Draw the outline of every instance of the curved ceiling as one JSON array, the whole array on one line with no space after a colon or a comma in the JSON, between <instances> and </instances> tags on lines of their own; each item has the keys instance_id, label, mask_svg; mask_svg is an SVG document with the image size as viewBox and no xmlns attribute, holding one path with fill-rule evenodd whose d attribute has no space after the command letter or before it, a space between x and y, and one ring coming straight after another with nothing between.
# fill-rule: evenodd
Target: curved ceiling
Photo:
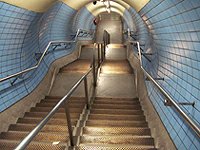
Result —
<instances>
[{"instance_id":1,"label":"curved ceiling","mask_svg":"<svg viewBox=\"0 0 200 150\"><path fill-rule=\"evenodd\" d=\"M65 3L69 6L77 10L78 10L89 3L91 3L91 1L91 0L5 0L0 0L1 1L17 6L30 10L38 12L45 12L48 8L52 6L52 4L58 1L61 1ZM137 11L141 10L150 0L109 0L120 4L121 5L126 8L132 7ZM95 1L96 0L92 0L93 1Z\"/></svg>"},{"instance_id":2,"label":"curved ceiling","mask_svg":"<svg viewBox=\"0 0 200 150\"><path fill-rule=\"evenodd\" d=\"M105 5L101 2L100 2L95 5L92 4L94 3L90 3L86 5L86 8L95 16L97 16L99 13L107 11L106 10ZM110 4L111 11L114 11L122 16L123 16L123 14L126 8L119 4L115 2L111 1Z\"/></svg>"}]
</instances>

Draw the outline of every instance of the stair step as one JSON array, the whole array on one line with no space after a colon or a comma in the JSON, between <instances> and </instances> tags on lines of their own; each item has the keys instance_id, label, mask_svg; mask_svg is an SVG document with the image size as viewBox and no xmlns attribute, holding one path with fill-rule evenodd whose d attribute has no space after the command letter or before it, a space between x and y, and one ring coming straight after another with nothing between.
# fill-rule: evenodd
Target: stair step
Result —
<instances>
[{"instance_id":1,"label":"stair step","mask_svg":"<svg viewBox=\"0 0 200 150\"><path fill-rule=\"evenodd\" d=\"M78 59L72 63L68 64L62 68L60 69L60 73L70 72L81 73L85 73L89 70L91 62L91 60L89 59Z\"/></svg>"},{"instance_id":2,"label":"stair step","mask_svg":"<svg viewBox=\"0 0 200 150\"><path fill-rule=\"evenodd\" d=\"M37 102L36 107L51 107L51 108L55 106L56 104L56 103L42 102L39 103L38 104ZM69 108L82 108L82 110L85 105L84 103L77 104L75 103L71 103L73 104L68 104ZM64 108L64 105L61 107Z\"/></svg>"},{"instance_id":3,"label":"stair step","mask_svg":"<svg viewBox=\"0 0 200 150\"><path fill-rule=\"evenodd\" d=\"M37 124L44 118L30 118L27 117L23 118L19 118L17 122L17 123L26 124ZM49 120L47 124L50 125L67 125L67 123L66 119L53 119L53 118ZM76 125L76 124L78 120L79 119L71 119L71 121L72 125Z\"/></svg>"},{"instance_id":4,"label":"stair step","mask_svg":"<svg viewBox=\"0 0 200 150\"><path fill-rule=\"evenodd\" d=\"M138 101L130 101L116 100L96 100L95 99L94 104L118 104L131 105L140 105L140 102Z\"/></svg>"},{"instance_id":5,"label":"stair step","mask_svg":"<svg viewBox=\"0 0 200 150\"><path fill-rule=\"evenodd\" d=\"M139 135L143 136L152 134L150 133L150 129L149 128L145 128L137 127L139 128L127 127L88 127L88 126L83 128L83 134L98 135Z\"/></svg>"},{"instance_id":6,"label":"stair step","mask_svg":"<svg viewBox=\"0 0 200 150\"><path fill-rule=\"evenodd\" d=\"M30 111L31 112L49 112L53 109L50 107L32 107ZM70 108L69 110L71 111L69 112L82 113L82 110L84 109L80 108ZM60 108L56 111L60 113L65 113L65 109L64 108Z\"/></svg>"},{"instance_id":7,"label":"stair step","mask_svg":"<svg viewBox=\"0 0 200 150\"><path fill-rule=\"evenodd\" d=\"M89 120L86 122L86 126L94 126L99 127L100 125L100 127L104 126L111 127L120 127L118 126L123 127L148 127L148 126L147 122L143 121L138 122L140 121L115 121L111 120L113 121L107 120Z\"/></svg>"},{"instance_id":8,"label":"stair step","mask_svg":"<svg viewBox=\"0 0 200 150\"><path fill-rule=\"evenodd\" d=\"M115 135L113 136L81 136L80 140L81 144L92 143L94 144L94 142L97 147L99 143L100 144L106 144L104 145L110 144L114 144L112 145L119 144L124 144L129 145L127 144L142 145L149 145L153 146L154 145L154 141L152 137L148 136L125 136Z\"/></svg>"},{"instance_id":9,"label":"stair step","mask_svg":"<svg viewBox=\"0 0 200 150\"><path fill-rule=\"evenodd\" d=\"M40 132L33 140L33 141L44 142L51 142L51 143L56 141L63 142L68 142L69 138L70 137L66 136L66 133L65 132L61 133L48 133ZM16 140L20 140L20 141L24 139L28 134L30 132L20 132L14 131L11 131L7 132L2 132L0 135L0 139Z\"/></svg>"},{"instance_id":10,"label":"stair step","mask_svg":"<svg viewBox=\"0 0 200 150\"><path fill-rule=\"evenodd\" d=\"M11 124L9 127L9 131L32 131L36 126L36 124L24 124L19 123L15 124ZM67 133L68 131L67 126L61 125L45 125L42 129L41 131L44 132L63 132Z\"/></svg>"},{"instance_id":11,"label":"stair step","mask_svg":"<svg viewBox=\"0 0 200 150\"><path fill-rule=\"evenodd\" d=\"M135 121L133 120L141 121L145 121L145 116L143 115L115 115L113 114L109 115L105 114L107 115L103 114L90 114L88 118L90 120L120 120Z\"/></svg>"},{"instance_id":12,"label":"stair step","mask_svg":"<svg viewBox=\"0 0 200 150\"><path fill-rule=\"evenodd\" d=\"M117 109L94 109L92 108L90 112L92 113L90 114L119 114L119 115L123 114L124 116L124 114L129 115L143 115L143 111L141 110L123 110L119 109L121 110Z\"/></svg>"},{"instance_id":13,"label":"stair step","mask_svg":"<svg viewBox=\"0 0 200 150\"><path fill-rule=\"evenodd\" d=\"M139 104L137 105L131 105L119 104L121 105L117 104L95 104L95 102L92 106L93 110L94 108L103 109L118 109L133 110L141 110L141 106Z\"/></svg>"},{"instance_id":14,"label":"stair step","mask_svg":"<svg viewBox=\"0 0 200 150\"><path fill-rule=\"evenodd\" d=\"M81 146L77 146L76 145L75 150L157 150L157 149L153 147L155 146L144 146L138 145L140 146L126 145L128 144L121 145L123 144L117 145L118 144L112 145L107 144L105 145L101 144L95 145L97 144L81 144Z\"/></svg>"},{"instance_id":15,"label":"stair step","mask_svg":"<svg viewBox=\"0 0 200 150\"><path fill-rule=\"evenodd\" d=\"M65 150L66 146L65 142L64 144L60 144L54 145L52 143L38 142L32 142L28 145L27 149L30 150L45 150L43 149L52 150ZM0 149L3 150L12 150L16 148L16 147L20 142L21 141L6 140L2 140L1 138L0 143Z\"/></svg>"},{"instance_id":16,"label":"stair step","mask_svg":"<svg viewBox=\"0 0 200 150\"><path fill-rule=\"evenodd\" d=\"M25 117L42 118L43 118L49 113L47 112L26 112L24 116ZM51 118L61 119L65 119L66 121L66 114L64 113L55 113L53 117ZM80 117L80 113L70 113L71 119L76 119Z\"/></svg>"},{"instance_id":17,"label":"stair step","mask_svg":"<svg viewBox=\"0 0 200 150\"><path fill-rule=\"evenodd\" d=\"M62 96L45 96L45 99L53 100L57 100L58 101L62 99L64 97ZM71 97L69 98L71 102L71 100L78 100L85 99L85 97Z\"/></svg>"},{"instance_id":18,"label":"stair step","mask_svg":"<svg viewBox=\"0 0 200 150\"><path fill-rule=\"evenodd\" d=\"M80 98L82 99L73 99L67 102L70 104L85 104L86 100L85 102L85 97L84 99ZM50 103L54 103L55 104L61 100L59 99L43 99L39 102L42 103L47 103L45 102Z\"/></svg>"}]
</instances>

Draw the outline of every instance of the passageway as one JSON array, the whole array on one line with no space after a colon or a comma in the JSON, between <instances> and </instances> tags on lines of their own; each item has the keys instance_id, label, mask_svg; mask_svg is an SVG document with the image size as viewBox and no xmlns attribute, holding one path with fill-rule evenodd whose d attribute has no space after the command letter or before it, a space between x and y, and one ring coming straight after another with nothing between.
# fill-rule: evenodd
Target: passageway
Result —
<instances>
[{"instance_id":1,"label":"passageway","mask_svg":"<svg viewBox=\"0 0 200 150\"><path fill-rule=\"evenodd\" d=\"M17 149L49 149L68 149L87 150L91 149L104 150L128 150L132 149L145 150L169 149L174 150L198 150L200 146L200 99L200 62L199 58L200 54L200 4L199 0L182 0L178 1L170 0L157 1L153 0L72 0L47 0L43 1L27 0L14 1L10 0L1 0L0 5L0 139L0 149L6 150Z\"/></svg>"}]
</instances>

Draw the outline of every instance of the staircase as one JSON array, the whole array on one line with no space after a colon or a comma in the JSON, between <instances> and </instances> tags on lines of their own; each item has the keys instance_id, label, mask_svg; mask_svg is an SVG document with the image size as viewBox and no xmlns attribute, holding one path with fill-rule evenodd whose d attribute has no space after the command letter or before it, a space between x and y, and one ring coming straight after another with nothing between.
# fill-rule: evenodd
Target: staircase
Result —
<instances>
[{"instance_id":1,"label":"staircase","mask_svg":"<svg viewBox=\"0 0 200 150\"><path fill-rule=\"evenodd\" d=\"M70 149L85 150L115 150L128 150L132 149L137 150L156 150L153 139L138 98L135 88L134 77L134 73L127 60L126 47L121 44L110 44L107 49L106 55L106 59L102 65L101 68L96 89L96 97L91 101L91 105L89 109L86 108L86 103L85 98L81 90L82 86L78 89L70 100L68 104L70 112L72 125L74 130L73 134L76 144L73 148L69 146L69 138L65 113L64 106L58 110L58 111L29 145L26 149L41 150L45 149L52 150ZM38 103L30 111L25 113L23 117L18 119L16 124L11 124L7 132L0 133L0 149L5 150L9 150L14 149L17 145L41 120L56 104L70 87L89 69L91 63L90 58L92 48L91 45L83 47L83 49L79 59L72 63L62 68L56 79L53 89L49 96L47 96Z\"/></svg>"},{"instance_id":2,"label":"staircase","mask_svg":"<svg viewBox=\"0 0 200 150\"><path fill-rule=\"evenodd\" d=\"M120 44L110 44L106 53L106 59L102 65L97 86L96 97L92 103L90 109L86 115L86 119L80 135L76 149L81 150L115 150L113 149L122 150L128 150L132 149L143 150L156 150L154 144L154 140L151 136L151 133L147 123L138 98L135 90L134 79L134 75L132 70L127 60L126 47Z\"/></svg>"},{"instance_id":3,"label":"staircase","mask_svg":"<svg viewBox=\"0 0 200 150\"><path fill-rule=\"evenodd\" d=\"M151 137L150 130L146 121L138 99L136 98L96 98L90 110L90 114L88 115L88 119L86 122L85 127L83 127L82 135L80 138L80 143L77 149L86 150L90 149L101 150L105 150L103 149L109 150L113 149L122 150L130 149L151 150L155 150L153 137Z\"/></svg>"},{"instance_id":4,"label":"staircase","mask_svg":"<svg viewBox=\"0 0 200 150\"><path fill-rule=\"evenodd\" d=\"M25 113L23 118L18 119L16 124L11 124L8 130L8 132L2 132L0 135L0 149L3 150L10 150L14 149L17 145L45 116L51 109L61 98L62 97L54 97L52 96L48 97L48 95L45 99L41 100L41 102L36 104L36 107L32 107L30 111ZM66 117L65 113L64 108L60 108L59 110L36 137L34 138L33 143L32 141L26 149L37 150L41 149L56 150L65 149L69 139L67 127ZM72 97L68 105L70 106L70 113L73 127L74 126L76 126L77 121L85 105L85 101L84 98L76 97Z\"/></svg>"}]
</instances>

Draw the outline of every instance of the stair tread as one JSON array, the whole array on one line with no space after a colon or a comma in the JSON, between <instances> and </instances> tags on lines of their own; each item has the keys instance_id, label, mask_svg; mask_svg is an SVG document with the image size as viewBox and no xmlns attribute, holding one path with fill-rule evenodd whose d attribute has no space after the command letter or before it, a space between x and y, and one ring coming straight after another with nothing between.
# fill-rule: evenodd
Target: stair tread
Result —
<instances>
[{"instance_id":1,"label":"stair tread","mask_svg":"<svg viewBox=\"0 0 200 150\"><path fill-rule=\"evenodd\" d=\"M57 103L52 103L44 102L46 103L40 102L42 103L38 103L37 102L36 107L44 107L47 108L45 107L53 108L56 104ZM73 108L79 108L83 109L85 107L85 103L81 103L79 104L68 104L68 105L70 109ZM64 105L62 105L61 108L64 108Z\"/></svg>"},{"instance_id":2,"label":"stair tread","mask_svg":"<svg viewBox=\"0 0 200 150\"><path fill-rule=\"evenodd\" d=\"M37 124L26 124L19 123L15 124L11 124L9 127L9 131L30 131L34 129L34 126L35 128ZM47 125L49 124L45 125L42 129L41 132L64 132L68 131L67 126L65 125Z\"/></svg>"},{"instance_id":3,"label":"stair tread","mask_svg":"<svg viewBox=\"0 0 200 150\"><path fill-rule=\"evenodd\" d=\"M62 73L67 72L70 72L83 73L87 72L90 67L91 61L90 59L78 59L72 63L69 64L60 69L61 74Z\"/></svg>"},{"instance_id":4,"label":"stair tread","mask_svg":"<svg viewBox=\"0 0 200 150\"><path fill-rule=\"evenodd\" d=\"M32 107L30 110L30 112L49 112L54 108L52 107ZM69 111L72 112L77 112L81 113L83 109L84 108L70 108ZM64 108L60 108L56 111L59 112L65 113L65 109Z\"/></svg>"},{"instance_id":5,"label":"stair tread","mask_svg":"<svg viewBox=\"0 0 200 150\"><path fill-rule=\"evenodd\" d=\"M129 134L134 135L132 134L137 135L142 135L140 136L146 135L150 135L150 129L147 127L142 127L144 128L140 127L89 127L87 126L83 128L83 134L86 135L84 134L101 135L122 135L127 134L125 135Z\"/></svg>"},{"instance_id":6,"label":"stair tread","mask_svg":"<svg viewBox=\"0 0 200 150\"><path fill-rule=\"evenodd\" d=\"M39 141L52 142L57 141L68 142L69 138L69 136L65 134L67 133L55 132L47 132L49 133L43 132L39 132L33 140L34 141ZM0 139L19 140L21 140L27 136L29 132L25 132L13 131L9 131L7 132L2 132L0 135Z\"/></svg>"},{"instance_id":7,"label":"stair tread","mask_svg":"<svg viewBox=\"0 0 200 150\"><path fill-rule=\"evenodd\" d=\"M40 122L43 118L42 117L40 118L31 118L25 117L23 118L19 118L17 121L17 123L26 124L36 124ZM51 118L47 123L47 125L66 125L67 123L66 119L59 119ZM78 117L77 119L71 119L72 124L74 124L78 121Z\"/></svg>"},{"instance_id":8,"label":"stair tread","mask_svg":"<svg viewBox=\"0 0 200 150\"><path fill-rule=\"evenodd\" d=\"M107 126L118 127L116 126L120 127L118 126L122 127L123 126L128 127L132 126L133 127L148 127L148 126L147 122L143 121L138 122L140 121L118 121L102 120L89 120L86 122L86 126Z\"/></svg>"},{"instance_id":9,"label":"stair tread","mask_svg":"<svg viewBox=\"0 0 200 150\"><path fill-rule=\"evenodd\" d=\"M110 120L128 120L126 121L132 120L132 121L136 120L140 121L143 120L141 121L145 120L144 121L146 120L144 115L119 115L109 114L111 115L105 114L90 114L88 118L91 120L107 120L105 119Z\"/></svg>"},{"instance_id":10,"label":"stair tread","mask_svg":"<svg viewBox=\"0 0 200 150\"><path fill-rule=\"evenodd\" d=\"M63 98L63 96L55 96L51 95L49 96L45 96L45 99L57 99L58 100ZM85 97L70 97L71 100L74 100L85 99Z\"/></svg>"},{"instance_id":11,"label":"stair tread","mask_svg":"<svg viewBox=\"0 0 200 150\"><path fill-rule=\"evenodd\" d=\"M78 150L95 150L93 149L98 150L155 150L157 149L153 146L147 146L137 145L133 145L123 144L125 145L120 144L116 145L118 144L113 145L111 144L104 145L102 144L98 144L94 143L96 144L80 144L80 146L76 146L75 149Z\"/></svg>"},{"instance_id":12,"label":"stair tread","mask_svg":"<svg viewBox=\"0 0 200 150\"><path fill-rule=\"evenodd\" d=\"M41 118L43 118L49 113L47 112L27 112L24 114L24 117ZM52 118L54 118L65 119L66 121L66 115L63 111L63 113L57 112L57 114L56 112ZM81 113L74 113L70 112L70 115L72 119L77 118L79 118Z\"/></svg>"},{"instance_id":13,"label":"stair tread","mask_svg":"<svg viewBox=\"0 0 200 150\"><path fill-rule=\"evenodd\" d=\"M105 109L120 109L124 110L122 109L129 110L141 110L141 106L139 104L135 105L132 105L128 104L130 105L120 104L121 105L117 104L98 104L94 103L92 106L92 109L97 108L98 109L102 109L100 108Z\"/></svg>"},{"instance_id":14,"label":"stair tread","mask_svg":"<svg viewBox=\"0 0 200 150\"><path fill-rule=\"evenodd\" d=\"M80 139L81 143L93 143L110 144L128 144L145 145L154 145L154 142L152 137L150 136L141 136L125 135L110 135L106 136L98 135L91 135L93 136L87 135L82 135Z\"/></svg>"},{"instance_id":15,"label":"stair tread","mask_svg":"<svg viewBox=\"0 0 200 150\"><path fill-rule=\"evenodd\" d=\"M130 110L116 109L105 109L91 108L90 113L93 114L130 114L128 115L133 114L139 115L137 114L143 115L143 111L141 110Z\"/></svg>"},{"instance_id":16,"label":"stair tread","mask_svg":"<svg viewBox=\"0 0 200 150\"><path fill-rule=\"evenodd\" d=\"M50 150L65 150L66 146L66 143L53 144L48 142L40 142L34 141L30 143L27 147L27 149L32 150L36 150L34 149L41 150L47 149ZM21 141L15 140L10 140L4 139L0 139L0 149L5 150L13 150L20 142Z\"/></svg>"}]
</instances>

